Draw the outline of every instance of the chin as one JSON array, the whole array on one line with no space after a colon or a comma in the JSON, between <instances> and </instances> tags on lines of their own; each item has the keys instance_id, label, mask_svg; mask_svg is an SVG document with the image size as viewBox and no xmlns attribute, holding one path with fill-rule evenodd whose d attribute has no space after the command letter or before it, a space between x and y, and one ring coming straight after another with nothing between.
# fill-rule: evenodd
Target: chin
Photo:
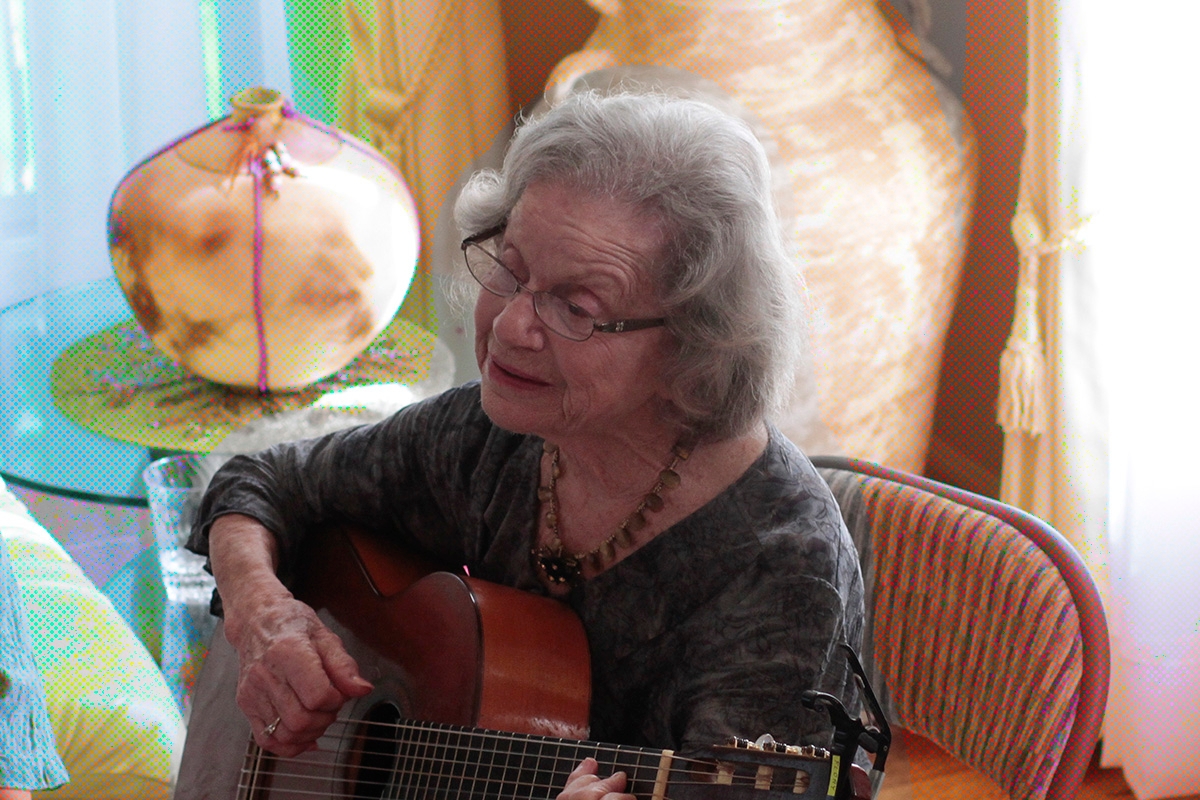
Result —
<instances>
[{"instance_id":1,"label":"chin","mask_svg":"<svg viewBox=\"0 0 1200 800\"><path fill-rule=\"evenodd\" d=\"M481 382L481 404L485 413L495 425L513 433L543 435L544 426L538 424L539 414L527 403L518 403L500 396L489 387L489 382L485 376Z\"/></svg>"}]
</instances>

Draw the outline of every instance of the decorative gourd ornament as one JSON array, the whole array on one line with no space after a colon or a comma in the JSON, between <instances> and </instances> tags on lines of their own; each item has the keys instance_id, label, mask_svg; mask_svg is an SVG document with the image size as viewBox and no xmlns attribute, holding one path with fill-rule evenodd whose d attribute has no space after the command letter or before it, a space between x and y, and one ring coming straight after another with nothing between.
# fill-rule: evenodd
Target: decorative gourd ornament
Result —
<instances>
[{"instance_id":1,"label":"decorative gourd ornament","mask_svg":"<svg viewBox=\"0 0 1200 800\"><path fill-rule=\"evenodd\" d=\"M357 356L392 319L412 281L419 248L418 214L404 179L383 157L363 143L294 112L278 92L255 87L232 98L233 113L174 142L135 167L117 186L109 211L109 245L115 273L139 322L156 346L188 370L217 383L266 391L299 389L337 371Z\"/></svg>"}]
</instances>

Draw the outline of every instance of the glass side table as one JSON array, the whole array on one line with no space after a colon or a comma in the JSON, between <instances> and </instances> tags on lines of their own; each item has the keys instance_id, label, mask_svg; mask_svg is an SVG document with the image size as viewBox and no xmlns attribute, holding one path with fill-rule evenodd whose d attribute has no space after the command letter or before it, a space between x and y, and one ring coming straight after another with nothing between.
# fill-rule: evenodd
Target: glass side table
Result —
<instances>
[{"instance_id":1,"label":"glass side table","mask_svg":"<svg viewBox=\"0 0 1200 800\"><path fill-rule=\"evenodd\" d=\"M114 278L58 289L0 310L0 475L41 524L51 531L114 605L156 657L161 657L161 616L165 595L154 554L141 472L151 460L151 450L94 433L63 416L56 408L50 390L50 371L56 356L73 343L131 316L127 302Z\"/></svg>"},{"instance_id":2,"label":"glass side table","mask_svg":"<svg viewBox=\"0 0 1200 800\"><path fill-rule=\"evenodd\" d=\"M60 353L85 339L133 317L124 295L113 277L50 292L0 310L0 476L42 525L52 532L143 641L171 681L189 683L195 676L197 642L191 641L196 625L187 625L188 611L168 603L149 512L142 472L153 460L184 451L153 448L96 433L64 415L56 406L51 387L51 370ZM450 387L454 362L444 344L422 331L432 348L427 376L402 387L395 383L353 387L346 394L365 389L399 388L411 400ZM261 417L255 430L273 433L273 417Z\"/></svg>"}]
</instances>

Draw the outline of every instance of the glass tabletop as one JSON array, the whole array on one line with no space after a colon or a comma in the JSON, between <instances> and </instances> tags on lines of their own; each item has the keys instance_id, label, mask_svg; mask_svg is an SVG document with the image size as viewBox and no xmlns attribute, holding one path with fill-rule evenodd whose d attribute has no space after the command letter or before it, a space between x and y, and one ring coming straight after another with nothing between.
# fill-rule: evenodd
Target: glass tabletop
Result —
<instances>
[{"instance_id":1,"label":"glass tabletop","mask_svg":"<svg viewBox=\"0 0 1200 800\"><path fill-rule=\"evenodd\" d=\"M55 359L66 348L84 338L134 316L115 278L107 278L49 292L0 310L0 477L14 485L90 500L122 505L144 506L146 494L140 474L154 455L148 447L119 441L90 431L66 417L56 409L51 392L50 372Z\"/></svg>"},{"instance_id":2,"label":"glass tabletop","mask_svg":"<svg viewBox=\"0 0 1200 800\"><path fill-rule=\"evenodd\" d=\"M228 412L229 406L222 398L188 397L203 408L194 412L171 397L155 401L179 418L168 424L195 427L195 448L186 447L187 438L157 435L170 427L161 418L148 416L136 401L116 402L101 400L105 423L84 427L71 407L64 413L55 402L51 371L66 349L71 373L85 376L82 392L98 391L103 375L111 371L113 352L76 346L102 332L111 337L114 326L134 326L133 314L115 276L50 292L0 310L0 476L5 482L36 491L110 505L145 507L147 503L142 471L153 459L185 451L212 452L212 440L224 443L238 437L228 435L249 428L279 437L258 445L262 448L309 430L315 423L349 424L350 416L326 421L323 415L336 409L391 410L450 387L455 370L451 353L437 337L405 320L397 320L352 364L320 384L316 395L274 396L270 404L251 403L240 417ZM109 429L126 425L137 433L126 438ZM278 432L266 423L279 421Z\"/></svg>"}]
</instances>

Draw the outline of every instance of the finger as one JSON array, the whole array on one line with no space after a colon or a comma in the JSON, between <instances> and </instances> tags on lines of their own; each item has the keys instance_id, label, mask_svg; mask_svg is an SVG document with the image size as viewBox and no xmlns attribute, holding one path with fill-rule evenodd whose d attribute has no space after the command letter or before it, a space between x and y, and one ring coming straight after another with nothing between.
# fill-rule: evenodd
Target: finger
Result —
<instances>
[{"instance_id":1,"label":"finger","mask_svg":"<svg viewBox=\"0 0 1200 800\"><path fill-rule=\"evenodd\" d=\"M603 787L603 791L600 792L601 796L611 793L620 793L624 792L627 782L626 772L618 771L608 777L598 781L597 786Z\"/></svg>"},{"instance_id":2,"label":"finger","mask_svg":"<svg viewBox=\"0 0 1200 800\"><path fill-rule=\"evenodd\" d=\"M337 718L337 714L333 712L314 712L303 709L297 705L292 708L284 711L280 716L280 723L272 735L275 740L290 744L308 744L316 741Z\"/></svg>"},{"instance_id":3,"label":"finger","mask_svg":"<svg viewBox=\"0 0 1200 800\"><path fill-rule=\"evenodd\" d=\"M633 795L623 794L627 784L627 775L623 772L619 772L602 779L597 776L598 765L594 759L585 759L572 771L562 792L557 796L557 800L634 800Z\"/></svg>"},{"instance_id":4,"label":"finger","mask_svg":"<svg viewBox=\"0 0 1200 800\"><path fill-rule=\"evenodd\" d=\"M282 723L280 719L274 717L271 721L263 722L256 720L251 720L251 725L254 741L263 749L280 754L278 749L290 746L275 737L282 732Z\"/></svg>"},{"instance_id":5,"label":"finger","mask_svg":"<svg viewBox=\"0 0 1200 800\"><path fill-rule=\"evenodd\" d=\"M583 775L598 775L598 762L593 757L587 757L577 765L568 777L568 785L573 781Z\"/></svg>"},{"instance_id":6,"label":"finger","mask_svg":"<svg viewBox=\"0 0 1200 800\"><path fill-rule=\"evenodd\" d=\"M291 692L282 681L263 665L256 664L242 670L237 684L236 697L237 705L252 724L255 732L265 727L278 716L276 707L285 694Z\"/></svg>"},{"instance_id":7,"label":"finger","mask_svg":"<svg viewBox=\"0 0 1200 800\"><path fill-rule=\"evenodd\" d=\"M309 744L315 741L336 718L337 711L313 711L305 707L290 686L270 669L260 665L254 665L246 670L238 688L238 705L251 723L256 740L263 746L275 751L275 746L268 747L269 743L290 745ZM279 723L269 735L264 730L278 717Z\"/></svg>"},{"instance_id":8,"label":"finger","mask_svg":"<svg viewBox=\"0 0 1200 800\"><path fill-rule=\"evenodd\" d=\"M295 745L281 742L273 738L264 741L260 741L255 736L257 742L261 748L278 756L284 758L291 758L302 754L316 748L309 745Z\"/></svg>"},{"instance_id":9,"label":"finger","mask_svg":"<svg viewBox=\"0 0 1200 800\"><path fill-rule=\"evenodd\" d=\"M332 720L330 715L319 719L314 716L306 716L303 721L303 727L291 727L281 718L274 731L270 732L269 724L255 734L255 739L262 748L283 756L294 756L307 751L318 749L317 742Z\"/></svg>"},{"instance_id":10,"label":"finger","mask_svg":"<svg viewBox=\"0 0 1200 800\"><path fill-rule=\"evenodd\" d=\"M323 625L318 631L314 632L313 643L321 660L325 671L335 689L346 699L365 696L375 687L361 676L356 662L346 650L339 637Z\"/></svg>"},{"instance_id":11,"label":"finger","mask_svg":"<svg viewBox=\"0 0 1200 800\"><path fill-rule=\"evenodd\" d=\"M301 707L309 711L337 712L347 699L335 686L326 670L322 657L318 651L316 641L306 641L302 647L290 647L285 656L281 654L271 659L271 669L282 682L289 687Z\"/></svg>"}]
</instances>

